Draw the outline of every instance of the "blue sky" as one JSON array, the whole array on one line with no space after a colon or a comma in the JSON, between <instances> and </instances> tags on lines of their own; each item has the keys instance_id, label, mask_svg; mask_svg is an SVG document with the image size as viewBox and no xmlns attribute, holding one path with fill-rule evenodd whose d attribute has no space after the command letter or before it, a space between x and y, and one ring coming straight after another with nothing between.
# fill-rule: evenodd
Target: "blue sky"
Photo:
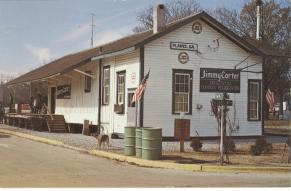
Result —
<instances>
[{"instance_id":1,"label":"blue sky","mask_svg":"<svg viewBox=\"0 0 291 191\"><path fill-rule=\"evenodd\" d=\"M132 33L133 27L137 25L136 16L138 12L153 4L169 2L166 0L0 0L0 72L17 73L21 74L26 72L67 54L90 48L91 25L91 13L95 14L94 44L97 45L110 41ZM217 7L224 7L238 9L242 7L244 0L202 0L198 1L204 9L209 9Z\"/></svg>"}]
</instances>

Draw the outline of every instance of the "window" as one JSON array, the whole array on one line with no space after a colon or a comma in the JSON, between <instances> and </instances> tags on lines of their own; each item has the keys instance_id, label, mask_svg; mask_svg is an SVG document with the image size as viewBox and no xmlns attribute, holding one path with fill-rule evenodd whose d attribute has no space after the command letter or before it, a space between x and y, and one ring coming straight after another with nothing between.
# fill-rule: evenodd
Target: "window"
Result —
<instances>
[{"instance_id":1,"label":"window","mask_svg":"<svg viewBox=\"0 0 291 191\"><path fill-rule=\"evenodd\" d=\"M119 105L120 105L124 104L125 96L125 71L121 71L123 72L118 72L117 75L117 99L116 103Z\"/></svg>"},{"instance_id":2,"label":"window","mask_svg":"<svg viewBox=\"0 0 291 191\"><path fill-rule=\"evenodd\" d=\"M128 95L128 107L135 107L135 102L133 103L131 102L134 95L134 92L129 92Z\"/></svg>"},{"instance_id":3,"label":"window","mask_svg":"<svg viewBox=\"0 0 291 191\"><path fill-rule=\"evenodd\" d=\"M110 66L105 66L103 69L103 92L102 90L103 94L103 97L102 102L103 100L103 105L105 105L109 104L110 96Z\"/></svg>"},{"instance_id":4,"label":"window","mask_svg":"<svg viewBox=\"0 0 291 191\"><path fill-rule=\"evenodd\" d=\"M174 114L178 114L182 112L186 114L192 114L192 79L193 71L191 70L178 70L174 69L173 72L173 79L172 106L172 113Z\"/></svg>"},{"instance_id":5,"label":"window","mask_svg":"<svg viewBox=\"0 0 291 191\"><path fill-rule=\"evenodd\" d=\"M91 85L92 81L91 83L92 80L90 76L85 76L85 92L87 93L91 92ZM93 73L90 71L86 71L86 73L91 75Z\"/></svg>"},{"instance_id":6,"label":"window","mask_svg":"<svg viewBox=\"0 0 291 191\"><path fill-rule=\"evenodd\" d=\"M261 119L261 81L259 80L249 80L248 85L248 120L255 121L260 121Z\"/></svg>"}]
</instances>

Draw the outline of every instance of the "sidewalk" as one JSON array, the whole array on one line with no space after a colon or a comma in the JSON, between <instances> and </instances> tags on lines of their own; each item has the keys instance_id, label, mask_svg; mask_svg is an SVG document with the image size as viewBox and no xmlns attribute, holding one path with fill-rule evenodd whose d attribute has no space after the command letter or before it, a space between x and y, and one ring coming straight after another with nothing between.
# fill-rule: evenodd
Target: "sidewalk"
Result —
<instances>
[{"instance_id":1,"label":"sidewalk","mask_svg":"<svg viewBox=\"0 0 291 191\"><path fill-rule=\"evenodd\" d=\"M67 148L97 156L128 163L146 167L159 168L164 168L180 170L196 171L211 172L263 172L284 173L291 172L291 166L263 166L233 165L221 166L214 164L205 164L197 162L193 164L182 164L172 160L164 160L154 161L144 160L139 158L126 156L123 155L123 140L119 139L112 139L109 152L98 150L95 149L98 148L96 141L94 137L86 136L80 134L58 133L53 133L41 132L18 128L5 125L0 125L0 133L3 133L13 135L40 142L52 145L59 146ZM179 142L163 142L163 151L174 151L178 150L179 146ZM187 145L185 145L186 151L193 150ZM208 144L207 147L215 147L217 144Z\"/></svg>"}]
</instances>

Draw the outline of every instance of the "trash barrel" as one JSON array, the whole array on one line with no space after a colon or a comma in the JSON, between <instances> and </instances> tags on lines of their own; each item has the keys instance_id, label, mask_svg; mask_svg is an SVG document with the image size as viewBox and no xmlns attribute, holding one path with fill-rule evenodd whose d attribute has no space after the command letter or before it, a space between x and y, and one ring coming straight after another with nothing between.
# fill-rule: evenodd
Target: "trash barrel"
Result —
<instances>
[{"instance_id":1,"label":"trash barrel","mask_svg":"<svg viewBox=\"0 0 291 191\"><path fill-rule=\"evenodd\" d=\"M124 154L127 156L135 156L135 131L136 127L125 127L124 130L124 137L125 135L124 144Z\"/></svg>"},{"instance_id":2,"label":"trash barrel","mask_svg":"<svg viewBox=\"0 0 291 191\"><path fill-rule=\"evenodd\" d=\"M162 128L142 128L142 158L148 160L158 160L161 158L162 152Z\"/></svg>"},{"instance_id":3,"label":"trash barrel","mask_svg":"<svg viewBox=\"0 0 291 191\"><path fill-rule=\"evenodd\" d=\"M135 132L136 134L135 133L136 137L135 140L136 146L135 144L136 148L135 146L136 156L138 157L142 157L142 128L136 128Z\"/></svg>"}]
</instances>

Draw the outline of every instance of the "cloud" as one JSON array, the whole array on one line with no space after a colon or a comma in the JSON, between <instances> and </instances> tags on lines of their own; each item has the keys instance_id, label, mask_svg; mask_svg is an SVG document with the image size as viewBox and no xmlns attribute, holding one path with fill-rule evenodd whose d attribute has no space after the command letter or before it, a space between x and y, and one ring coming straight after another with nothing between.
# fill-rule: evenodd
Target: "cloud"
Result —
<instances>
[{"instance_id":1,"label":"cloud","mask_svg":"<svg viewBox=\"0 0 291 191\"><path fill-rule=\"evenodd\" d=\"M94 37L94 46L95 46L111 42L112 41L119 39L127 35L132 32L132 26L131 25L117 29L107 30L105 30L95 34Z\"/></svg>"},{"instance_id":2,"label":"cloud","mask_svg":"<svg viewBox=\"0 0 291 191\"><path fill-rule=\"evenodd\" d=\"M85 36L89 36L90 28L90 24L89 23L82 26L80 26L76 29L70 31L65 34L62 40L65 41L72 41L77 40L84 37Z\"/></svg>"},{"instance_id":3,"label":"cloud","mask_svg":"<svg viewBox=\"0 0 291 191\"><path fill-rule=\"evenodd\" d=\"M47 63L53 59L53 56L50 49L48 48L43 48L31 45L32 44L25 44L25 48L38 60L38 62L42 64Z\"/></svg>"},{"instance_id":4,"label":"cloud","mask_svg":"<svg viewBox=\"0 0 291 191\"><path fill-rule=\"evenodd\" d=\"M95 46L107 43L113 41L122 37L123 35L117 31L109 30L108 31L104 31L95 36L98 36L98 38L95 37L94 42L94 44Z\"/></svg>"}]
</instances>

